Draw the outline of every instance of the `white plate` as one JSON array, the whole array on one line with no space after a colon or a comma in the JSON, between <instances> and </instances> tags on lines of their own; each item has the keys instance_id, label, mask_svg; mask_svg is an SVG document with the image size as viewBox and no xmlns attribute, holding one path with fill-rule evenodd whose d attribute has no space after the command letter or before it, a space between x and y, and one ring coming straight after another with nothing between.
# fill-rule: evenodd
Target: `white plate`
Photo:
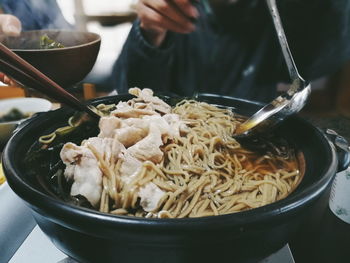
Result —
<instances>
[{"instance_id":1,"label":"white plate","mask_svg":"<svg viewBox=\"0 0 350 263\"><path fill-rule=\"evenodd\" d=\"M24 113L32 113L43 112L51 110L52 106L51 102L45 99L37 98L14 98L10 99L0 100L0 115L7 114L11 109L16 108ZM5 143L11 136L13 131L21 120L15 120L17 121L5 122L0 122L0 143Z\"/></svg>"},{"instance_id":2,"label":"white plate","mask_svg":"<svg viewBox=\"0 0 350 263\"><path fill-rule=\"evenodd\" d=\"M8 99L0 100L0 113L5 113L11 109L16 108L20 110L25 113L26 112L37 112L46 111L50 110L52 106L51 102L45 99L37 98L11 98L13 99Z\"/></svg>"}]
</instances>

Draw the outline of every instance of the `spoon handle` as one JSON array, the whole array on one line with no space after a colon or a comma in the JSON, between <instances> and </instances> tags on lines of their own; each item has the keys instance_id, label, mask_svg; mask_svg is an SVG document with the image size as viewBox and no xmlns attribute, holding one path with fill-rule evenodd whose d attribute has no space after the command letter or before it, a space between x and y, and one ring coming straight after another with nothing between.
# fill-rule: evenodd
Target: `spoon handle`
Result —
<instances>
[{"instance_id":1,"label":"spoon handle","mask_svg":"<svg viewBox=\"0 0 350 263\"><path fill-rule=\"evenodd\" d=\"M290 50L284 30L282 24L276 3L276 0L266 0L270 14L271 14L274 25L282 51L284 58L288 68L289 74L293 83L296 81L304 83L304 79L300 76L292 55ZM301 86L299 85L293 85L292 87L293 89L293 86Z\"/></svg>"}]
</instances>

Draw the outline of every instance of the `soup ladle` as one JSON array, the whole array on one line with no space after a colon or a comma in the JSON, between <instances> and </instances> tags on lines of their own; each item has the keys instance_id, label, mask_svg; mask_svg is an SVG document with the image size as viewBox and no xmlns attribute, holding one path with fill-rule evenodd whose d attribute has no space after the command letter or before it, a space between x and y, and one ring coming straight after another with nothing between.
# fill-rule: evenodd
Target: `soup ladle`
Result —
<instances>
[{"instance_id":1,"label":"soup ladle","mask_svg":"<svg viewBox=\"0 0 350 263\"><path fill-rule=\"evenodd\" d=\"M0 71L9 76L15 80L22 85L27 86L36 90L48 96L49 97L69 106L79 111L85 112L95 119L97 120L101 117L96 111L93 106L86 105L81 102L74 96L48 77L33 66L29 63L20 57L11 50L1 43L0 44ZM68 71L67 74L71 74Z\"/></svg>"},{"instance_id":2,"label":"soup ladle","mask_svg":"<svg viewBox=\"0 0 350 263\"><path fill-rule=\"evenodd\" d=\"M238 127L234 137L241 138L250 137L261 133L265 133L271 130L274 126L282 121L289 116L300 111L304 107L311 92L311 85L302 78L299 73L290 50L284 30L281 21L276 3L276 0L266 0L267 5L275 28L285 61L287 65L290 78L291 78L291 83L288 91L281 95L259 110L239 126Z\"/></svg>"}]
</instances>

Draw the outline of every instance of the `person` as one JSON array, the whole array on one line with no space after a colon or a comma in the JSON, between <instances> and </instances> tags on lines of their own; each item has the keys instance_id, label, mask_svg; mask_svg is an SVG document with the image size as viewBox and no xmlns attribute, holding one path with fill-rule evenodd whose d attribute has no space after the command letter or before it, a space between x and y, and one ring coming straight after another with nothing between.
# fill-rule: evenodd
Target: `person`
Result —
<instances>
[{"instance_id":1,"label":"person","mask_svg":"<svg viewBox=\"0 0 350 263\"><path fill-rule=\"evenodd\" d=\"M7 14L0 14L0 34L4 34L10 36L18 36L20 33L22 29L22 25L20 20L15 16Z\"/></svg>"},{"instance_id":2,"label":"person","mask_svg":"<svg viewBox=\"0 0 350 263\"><path fill-rule=\"evenodd\" d=\"M66 21L58 4L56 0L15 0L17 1L9 0L0 0L0 6L2 13L6 14L10 14L16 17L20 20L22 25L22 29L26 31L29 30L52 29L71 29L73 26Z\"/></svg>"},{"instance_id":3,"label":"person","mask_svg":"<svg viewBox=\"0 0 350 263\"><path fill-rule=\"evenodd\" d=\"M20 20L15 16L7 14L0 14L0 34L4 34L10 36L19 36L22 29L22 25ZM17 85L17 83L13 80L1 72L0 73L0 81L6 84L11 85Z\"/></svg>"},{"instance_id":4,"label":"person","mask_svg":"<svg viewBox=\"0 0 350 263\"><path fill-rule=\"evenodd\" d=\"M214 93L264 102L269 102L277 96L277 83L286 83L290 81L272 21L265 2L260 0L210 0L211 5L205 0L140 0L137 5L138 20L135 22L121 53L114 66L112 80L118 92L123 94L130 87L147 87L159 92L169 92L184 96L191 96L199 92ZM278 0L278 7L291 50L300 73L308 82L330 74L343 65L350 57L350 2L346 0Z\"/></svg>"}]
</instances>

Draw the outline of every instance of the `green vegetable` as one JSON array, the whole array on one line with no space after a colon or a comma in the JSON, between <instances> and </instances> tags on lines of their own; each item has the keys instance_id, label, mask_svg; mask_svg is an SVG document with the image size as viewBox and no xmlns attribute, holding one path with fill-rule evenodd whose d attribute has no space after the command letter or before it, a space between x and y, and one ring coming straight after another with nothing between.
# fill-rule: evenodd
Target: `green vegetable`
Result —
<instances>
[{"instance_id":1,"label":"green vegetable","mask_svg":"<svg viewBox=\"0 0 350 263\"><path fill-rule=\"evenodd\" d=\"M12 108L11 110L2 116L0 118L0 122L4 122L20 120L26 118L30 116L30 114L25 114L18 109L16 108Z\"/></svg>"},{"instance_id":2,"label":"green vegetable","mask_svg":"<svg viewBox=\"0 0 350 263\"><path fill-rule=\"evenodd\" d=\"M51 49L58 48L62 48L66 47L64 45L60 43L55 41L52 39L46 34L45 34L40 37L40 49Z\"/></svg>"},{"instance_id":3,"label":"green vegetable","mask_svg":"<svg viewBox=\"0 0 350 263\"><path fill-rule=\"evenodd\" d=\"M54 197L69 203L89 208L93 208L85 197L81 196L71 196L70 193L71 186L73 182L66 179L63 173L65 166L60 158L60 152L63 146L67 142L71 142L80 145L83 140L97 135L99 131L96 121L90 119L86 119L84 114L77 113L74 117L73 123L78 123L78 125L69 129L62 133L58 133L54 140L49 145L36 142L32 145L26 155L23 159L22 164L26 171L26 176L34 179L45 192Z\"/></svg>"}]
</instances>

